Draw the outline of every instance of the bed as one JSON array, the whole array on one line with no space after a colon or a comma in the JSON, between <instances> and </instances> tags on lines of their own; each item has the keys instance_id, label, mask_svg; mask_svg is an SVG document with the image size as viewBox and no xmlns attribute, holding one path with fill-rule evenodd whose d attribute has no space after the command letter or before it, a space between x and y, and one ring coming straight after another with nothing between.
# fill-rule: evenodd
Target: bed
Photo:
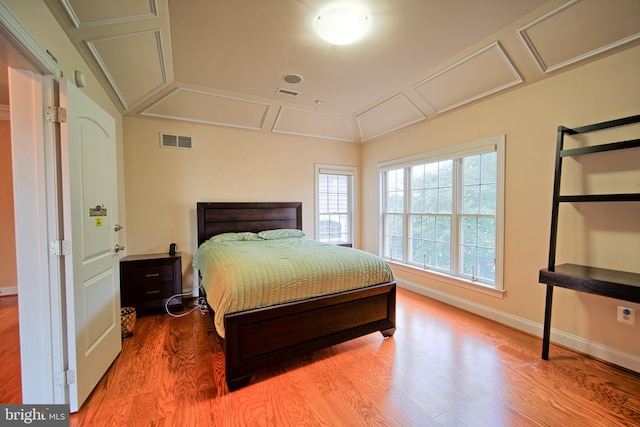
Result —
<instances>
[{"instance_id":1,"label":"bed","mask_svg":"<svg viewBox=\"0 0 640 427\"><path fill-rule=\"evenodd\" d=\"M379 331L384 338L392 336L395 331L395 305L396 285L392 275L384 283L368 284L358 288L298 299L286 302L228 313L222 316L223 334L215 327L224 352L226 380L229 390L235 390L248 384L256 371L267 366L374 332ZM289 231L302 229L302 203L209 203L199 202L197 206L198 248L213 237L230 233L247 234L273 230ZM216 324L215 301L209 301L212 292L206 293L204 284L200 289L210 306L214 325ZM199 270L201 285L207 281L207 268L195 266L196 254L193 265ZM345 251L357 251L349 248L338 248Z\"/></svg>"}]
</instances>

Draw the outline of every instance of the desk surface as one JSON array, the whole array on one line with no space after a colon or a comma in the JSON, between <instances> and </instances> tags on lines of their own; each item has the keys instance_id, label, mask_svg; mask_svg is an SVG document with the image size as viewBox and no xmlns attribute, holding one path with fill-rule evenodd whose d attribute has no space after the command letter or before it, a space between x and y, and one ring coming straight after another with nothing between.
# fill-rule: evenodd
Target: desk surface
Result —
<instances>
[{"instance_id":1,"label":"desk surface","mask_svg":"<svg viewBox=\"0 0 640 427\"><path fill-rule=\"evenodd\" d=\"M540 270L539 278L539 282L549 285L562 287L584 292L596 294L632 302L640 303L640 274L628 272L571 264L563 264L555 266L555 271L550 271L547 269Z\"/></svg>"}]
</instances>

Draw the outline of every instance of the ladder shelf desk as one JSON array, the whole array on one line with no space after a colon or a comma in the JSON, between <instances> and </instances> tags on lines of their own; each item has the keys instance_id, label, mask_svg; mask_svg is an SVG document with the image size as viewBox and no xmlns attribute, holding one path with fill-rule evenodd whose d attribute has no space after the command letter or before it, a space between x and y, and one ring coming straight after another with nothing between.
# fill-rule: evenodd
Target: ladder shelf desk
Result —
<instances>
[{"instance_id":1,"label":"ladder shelf desk","mask_svg":"<svg viewBox=\"0 0 640 427\"><path fill-rule=\"evenodd\" d=\"M553 297L553 288L557 286L631 302L640 303L640 274L573 264L555 265L559 207L561 203L592 202L640 202L640 193L605 194L587 195L560 195L560 185L563 158L624 149L640 147L640 139L635 139L570 149L564 149L564 135L574 135L628 125L640 122L640 115L624 118L571 129L563 126L558 126L551 226L548 267L539 271L539 282L547 285L545 307L542 358L548 360L549 352L551 313Z\"/></svg>"}]
</instances>

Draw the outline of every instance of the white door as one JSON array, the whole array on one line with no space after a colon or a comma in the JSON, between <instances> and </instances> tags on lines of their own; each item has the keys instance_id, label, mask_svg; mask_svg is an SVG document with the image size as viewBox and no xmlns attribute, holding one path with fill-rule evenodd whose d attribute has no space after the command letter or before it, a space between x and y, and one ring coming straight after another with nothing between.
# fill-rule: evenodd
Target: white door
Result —
<instances>
[{"instance_id":1,"label":"white door","mask_svg":"<svg viewBox=\"0 0 640 427\"><path fill-rule=\"evenodd\" d=\"M71 412L76 412L97 384L121 350L119 268L117 224L118 209L117 201L116 148L115 120L70 82L61 81L60 86L60 105L67 109L67 123L61 123L61 148L63 209L65 213L64 239L71 242L71 254L65 257L65 283L67 303L67 322L69 370L72 374L75 370L75 381L69 385L69 400Z\"/></svg>"}]
</instances>

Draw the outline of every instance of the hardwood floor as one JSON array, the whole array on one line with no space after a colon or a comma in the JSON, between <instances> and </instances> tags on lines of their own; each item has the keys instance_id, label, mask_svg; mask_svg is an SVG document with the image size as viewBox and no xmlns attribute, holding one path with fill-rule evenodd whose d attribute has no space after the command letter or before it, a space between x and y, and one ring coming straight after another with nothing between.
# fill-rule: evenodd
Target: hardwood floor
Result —
<instances>
[{"instance_id":1,"label":"hardwood floor","mask_svg":"<svg viewBox=\"0 0 640 427\"><path fill-rule=\"evenodd\" d=\"M21 388L19 330L18 329L18 303L17 296L0 296L0 330L1 334L0 345L0 379L0 403L7 404L22 404Z\"/></svg>"},{"instance_id":2,"label":"hardwood floor","mask_svg":"<svg viewBox=\"0 0 640 427\"><path fill-rule=\"evenodd\" d=\"M398 288L397 317L398 328L393 338L385 339L376 333L259 371L248 387L229 393L224 382L224 360L209 317L196 312L182 318L173 318L163 314L138 317L134 337L125 341L122 352L79 412L71 416L71 426L451 426L640 426L640 376L553 345L549 362L540 360L541 340L493 322ZM5 403L4 388L0 388L0 402ZM11 356L2 352L2 365Z\"/></svg>"}]
</instances>

